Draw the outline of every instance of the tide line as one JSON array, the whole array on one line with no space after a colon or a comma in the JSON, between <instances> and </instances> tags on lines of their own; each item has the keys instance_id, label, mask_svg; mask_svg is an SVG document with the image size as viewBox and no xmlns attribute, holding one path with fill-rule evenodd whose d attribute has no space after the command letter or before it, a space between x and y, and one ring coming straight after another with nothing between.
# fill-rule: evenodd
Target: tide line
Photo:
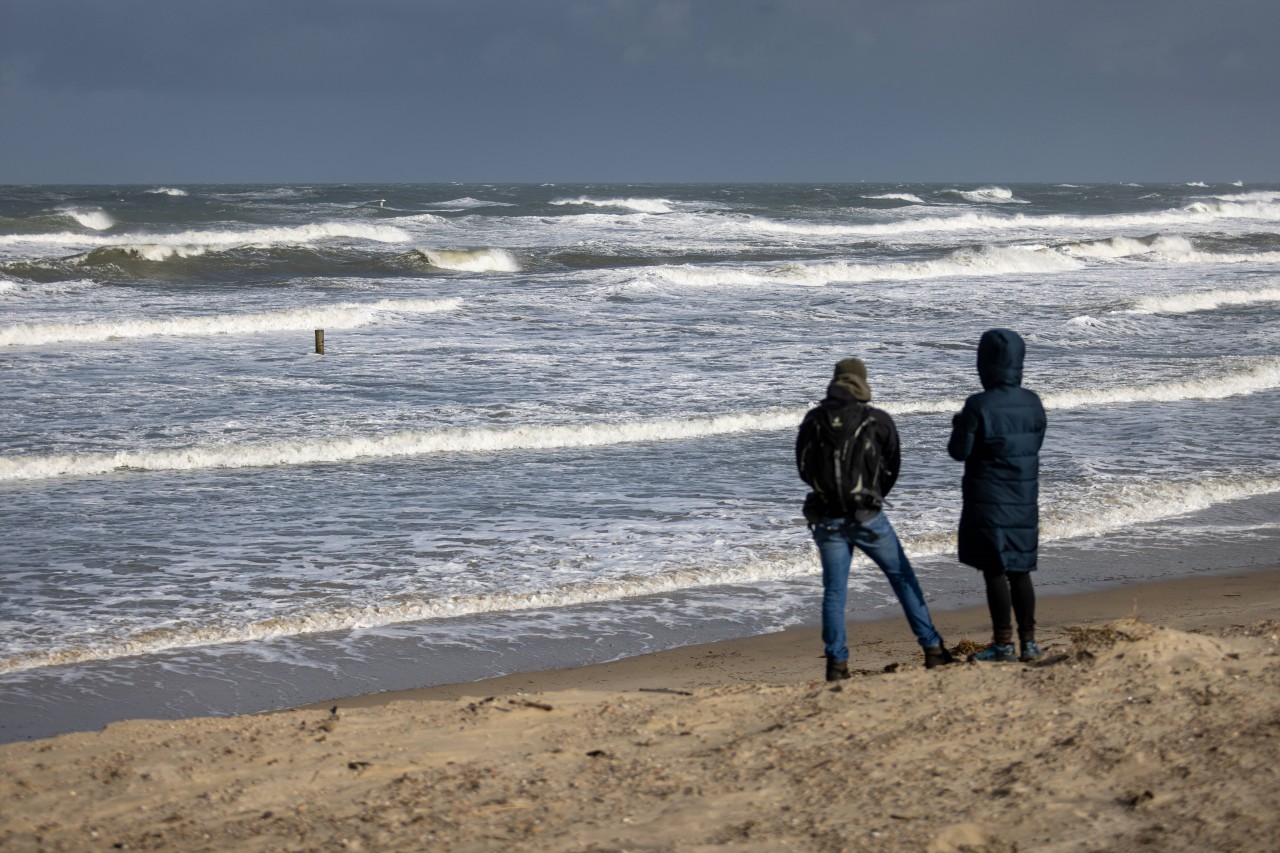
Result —
<instances>
[{"instance_id":1,"label":"tide line","mask_svg":"<svg viewBox=\"0 0 1280 853\"><path fill-rule=\"evenodd\" d=\"M0 674L48 666L106 660L184 648L345 631L482 614L562 608L721 585L766 583L819 574L818 558L807 547L801 552L725 565L686 567L649 576L628 576L563 584L538 590L442 597L370 604L251 620L239 626L192 626L151 628L122 637L66 646L58 649L24 652L0 660ZM1055 541L1089 537L1204 510L1218 504L1280 491L1280 477L1263 477L1248 479L1218 477L1179 483L1157 482L1108 484L1087 501L1071 500L1066 506L1089 508L1045 512L1042 521L1042 541ZM904 547L917 558L954 552L955 534L949 530L904 537Z\"/></svg>"}]
</instances>

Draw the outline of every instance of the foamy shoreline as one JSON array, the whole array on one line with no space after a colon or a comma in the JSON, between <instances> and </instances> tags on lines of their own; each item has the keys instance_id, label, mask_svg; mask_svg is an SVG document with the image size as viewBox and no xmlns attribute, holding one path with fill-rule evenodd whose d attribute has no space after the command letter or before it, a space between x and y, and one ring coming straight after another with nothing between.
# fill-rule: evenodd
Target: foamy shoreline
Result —
<instances>
[{"instance_id":1,"label":"foamy shoreline","mask_svg":"<svg viewBox=\"0 0 1280 853\"><path fill-rule=\"evenodd\" d=\"M239 717L117 723L101 730L0 747L0 846L7 850L151 849L166 850L270 849L607 850L958 850L1267 849L1280 833L1280 737L1280 565L1262 571L1187 578L1042 599L1041 639L1050 654L1043 666L966 664L926 671L901 618L854 623L851 633L855 678L839 685L823 684L814 628L664 652L591 667L524 674L470 684L336 701L291 711ZM948 642L984 639L985 614L973 608L936 615Z\"/></svg>"}]
</instances>

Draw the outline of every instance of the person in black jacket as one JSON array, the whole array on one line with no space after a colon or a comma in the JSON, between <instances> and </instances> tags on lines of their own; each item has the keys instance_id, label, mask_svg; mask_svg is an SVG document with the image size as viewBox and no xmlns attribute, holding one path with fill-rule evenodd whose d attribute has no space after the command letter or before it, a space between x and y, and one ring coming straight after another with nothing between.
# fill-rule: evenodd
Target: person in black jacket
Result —
<instances>
[{"instance_id":1,"label":"person in black jacket","mask_svg":"<svg viewBox=\"0 0 1280 853\"><path fill-rule=\"evenodd\" d=\"M897 596L913 632L924 651L926 668L955 662L933 624L915 573L882 507L900 472L900 443L895 423L887 412L868 405L871 395L864 363L853 357L838 362L824 400L804 416L796 442L796 463L802 479L813 489L805 500L804 513L820 555L823 572L822 634L827 665L827 681L849 678L845 614L849 573L854 547L866 554L884 573Z\"/></svg>"},{"instance_id":2,"label":"person in black jacket","mask_svg":"<svg viewBox=\"0 0 1280 853\"><path fill-rule=\"evenodd\" d=\"M1048 422L1039 396L1021 386L1026 343L1015 331L997 328L983 333L977 349L977 368L984 391L968 397L962 411L954 415L948 454L965 464L962 486L963 504L958 536L958 560L983 572L993 629L993 643L973 656L978 661L1034 660L1042 654L1035 640L1035 595L1030 573L1037 568L1038 534L1038 485L1039 455ZM1021 652L1014 653L1012 615L1016 615Z\"/></svg>"}]
</instances>

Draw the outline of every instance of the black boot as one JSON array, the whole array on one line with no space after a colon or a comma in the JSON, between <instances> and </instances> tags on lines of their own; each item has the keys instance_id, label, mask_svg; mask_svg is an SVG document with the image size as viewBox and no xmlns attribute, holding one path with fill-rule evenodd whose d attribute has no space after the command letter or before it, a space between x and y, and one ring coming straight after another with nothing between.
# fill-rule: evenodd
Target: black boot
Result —
<instances>
[{"instance_id":1,"label":"black boot","mask_svg":"<svg viewBox=\"0 0 1280 853\"><path fill-rule=\"evenodd\" d=\"M955 663L956 659L946 647L944 643L940 643L936 645L924 648L924 656L926 668L931 669L940 666Z\"/></svg>"},{"instance_id":2,"label":"black boot","mask_svg":"<svg viewBox=\"0 0 1280 853\"><path fill-rule=\"evenodd\" d=\"M851 678L847 660L837 660L828 656L826 671L826 680L829 682Z\"/></svg>"}]
</instances>

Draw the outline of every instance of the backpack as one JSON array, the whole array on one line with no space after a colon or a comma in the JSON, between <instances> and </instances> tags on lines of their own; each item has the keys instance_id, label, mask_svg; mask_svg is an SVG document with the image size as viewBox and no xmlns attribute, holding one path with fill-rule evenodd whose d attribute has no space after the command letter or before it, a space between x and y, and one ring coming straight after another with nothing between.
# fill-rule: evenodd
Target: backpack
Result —
<instances>
[{"instance_id":1,"label":"backpack","mask_svg":"<svg viewBox=\"0 0 1280 853\"><path fill-rule=\"evenodd\" d=\"M820 405L805 418L813 430L810 439L801 449L797 462L801 477L814 491L825 512L833 516L849 517L857 510L880 509L884 500L880 490L880 476L883 462L880 444L874 440L874 425L869 405L852 405L839 410Z\"/></svg>"}]
</instances>

